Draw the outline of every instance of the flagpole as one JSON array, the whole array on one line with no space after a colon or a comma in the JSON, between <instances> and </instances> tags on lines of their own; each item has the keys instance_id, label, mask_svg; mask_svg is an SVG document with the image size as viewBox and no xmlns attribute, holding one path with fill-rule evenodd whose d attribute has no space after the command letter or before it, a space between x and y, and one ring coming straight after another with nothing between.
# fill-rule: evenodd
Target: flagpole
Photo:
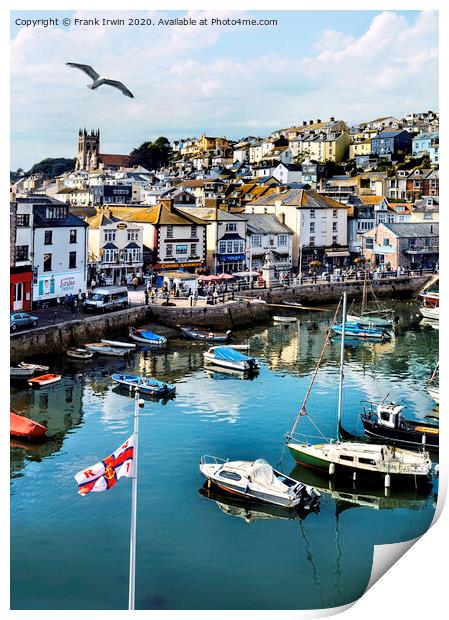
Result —
<instances>
[{"instance_id":1,"label":"flagpole","mask_svg":"<svg viewBox=\"0 0 449 620\"><path fill-rule=\"evenodd\" d=\"M132 499L131 514L130 541L130 556L129 579L129 597L128 610L135 610L135 577L136 555L136 533L137 511L137 477L138 455L138 418L140 402L138 389L136 389L134 399L134 408L133 455Z\"/></svg>"}]
</instances>

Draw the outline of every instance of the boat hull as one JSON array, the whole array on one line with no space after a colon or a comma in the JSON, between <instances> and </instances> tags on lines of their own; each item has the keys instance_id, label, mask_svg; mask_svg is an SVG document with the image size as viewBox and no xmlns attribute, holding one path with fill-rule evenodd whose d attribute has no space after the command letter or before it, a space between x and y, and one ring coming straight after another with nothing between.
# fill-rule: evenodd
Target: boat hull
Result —
<instances>
[{"instance_id":1,"label":"boat hull","mask_svg":"<svg viewBox=\"0 0 449 620\"><path fill-rule=\"evenodd\" d=\"M248 362L232 362L228 360L224 360L215 358L212 354L204 353L204 357L205 361L217 366L241 372L257 372L259 367L253 367L248 364Z\"/></svg>"},{"instance_id":2,"label":"boat hull","mask_svg":"<svg viewBox=\"0 0 449 620\"><path fill-rule=\"evenodd\" d=\"M115 357L123 357L128 354L128 350L119 348L110 347L106 345L100 346L93 344L86 344L85 347L89 351L103 355Z\"/></svg>"},{"instance_id":3,"label":"boat hull","mask_svg":"<svg viewBox=\"0 0 449 620\"><path fill-rule=\"evenodd\" d=\"M42 441L45 437L47 431L46 427L38 423L33 420L17 414L10 412L10 435L16 437L30 441Z\"/></svg>"},{"instance_id":4,"label":"boat hull","mask_svg":"<svg viewBox=\"0 0 449 620\"><path fill-rule=\"evenodd\" d=\"M162 397L171 395L175 393L175 387L161 382L160 385L141 382L140 377L117 375L112 375L111 379L122 388L132 392L138 387L139 392L146 395L158 397Z\"/></svg>"},{"instance_id":5,"label":"boat hull","mask_svg":"<svg viewBox=\"0 0 449 620\"><path fill-rule=\"evenodd\" d=\"M31 387L36 388L44 387L58 382L62 379L62 375L44 375L40 377L36 377L28 381L28 383Z\"/></svg>"},{"instance_id":6,"label":"boat hull","mask_svg":"<svg viewBox=\"0 0 449 620\"><path fill-rule=\"evenodd\" d=\"M344 465L340 463L334 463L330 460L311 454L307 451L303 451L298 447L288 443L288 448L292 456L297 463L327 473L334 478L337 478L367 481L381 484L384 486L386 472L369 470L362 470L349 465ZM422 474L408 474L390 473L390 480L392 485L410 484L416 486L422 486L427 487L431 482L431 478L430 473ZM334 465L334 471L331 475L330 470L331 463ZM354 472L357 477L354 478Z\"/></svg>"},{"instance_id":7,"label":"boat hull","mask_svg":"<svg viewBox=\"0 0 449 620\"><path fill-rule=\"evenodd\" d=\"M212 342L228 342L230 338L231 333L220 333L208 332L200 330L196 330L193 328L189 329L189 328L180 327L181 333L187 338L199 341Z\"/></svg>"},{"instance_id":8,"label":"boat hull","mask_svg":"<svg viewBox=\"0 0 449 620\"><path fill-rule=\"evenodd\" d=\"M366 340L380 340L378 341L386 340L390 338L389 334L379 330L375 329L365 328L367 329L353 330L347 328L346 326L345 333L346 338L354 338ZM335 326L331 328L333 332L341 336L342 334L342 330L341 326Z\"/></svg>"},{"instance_id":9,"label":"boat hull","mask_svg":"<svg viewBox=\"0 0 449 620\"><path fill-rule=\"evenodd\" d=\"M359 324L363 327L380 328L384 327L387 328L391 328L394 324L392 320L376 317L347 315L347 321L354 322Z\"/></svg>"},{"instance_id":10,"label":"boat hull","mask_svg":"<svg viewBox=\"0 0 449 620\"><path fill-rule=\"evenodd\" d=\"M13 378L26 378L31 377L34 373L34 369L22 368L18 368L10 367L10 377Z\"/></svg>"},{"instance_id":11,"label":"boat hull","mask_svg":"<svg viewBox=\"0 0 449 620\"><path fill-rule=\"evenodd\" d=\"M387 428L362 415L361 417L365 433L368 437L392 444L409 448L419 449L425 446L426 449L439 450L439 436L438 429L421 425L410 424L410 430L393 429ZM422 442L425 435L425 443Z\"/></svg>"},{"instance_id":12,"label":"boat hull","mask_svg":"<svg viewBox=\"0 0 449 620\"><path fill-rule=\"evenodd\" d=\"M439 309L438 307L434 308L428 307L421 307L420 310L421 315L425 318L435 321L439 321Z\"/></svg>"},{"instance_id":13,"label":"boat hull","mask_svg":"<svg viewBox=\"0 0 449 620\"><path fill-rule=\"evenodd\" d=\"M167 340L164 336L159 336L158 339L147 338L143 336L136 330L130 329L129 333L129 337L133 340L140 343L150 347L158 348L166 345Z\"/></svg>"},{"instance_id":14,"label":"boat hull","mask_svg":"<svg viewBox=\"0 0 449 620\"><path fill-rule=\"evenodd\" d=\"M68 350L67 349L66 354L69 358L79 360L89 360L93 358L93 353L94 352L85 350L83 353L83 351L75 350Z\"/></svg>"}]
</instances>

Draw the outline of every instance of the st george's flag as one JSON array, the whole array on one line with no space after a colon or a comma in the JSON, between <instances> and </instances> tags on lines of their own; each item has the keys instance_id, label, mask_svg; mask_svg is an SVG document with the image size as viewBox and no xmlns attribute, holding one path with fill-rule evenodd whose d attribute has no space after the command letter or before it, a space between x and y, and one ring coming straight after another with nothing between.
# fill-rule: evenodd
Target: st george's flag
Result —
<instances>
[{"instance_id":1,"label":"st george's flag","mask_svg":"<svg viewBox=\"0 0 449 620\"><path fill-rule=\"evenodd\" d=\"M114 453L98 463L81 471L75 475L75 479L79 486L79 495L85 495L90 492L101 492L112 488L122 476L132 477L134 469L134 434L129 439L122 444Z\"/></svg>"}]
</instances>

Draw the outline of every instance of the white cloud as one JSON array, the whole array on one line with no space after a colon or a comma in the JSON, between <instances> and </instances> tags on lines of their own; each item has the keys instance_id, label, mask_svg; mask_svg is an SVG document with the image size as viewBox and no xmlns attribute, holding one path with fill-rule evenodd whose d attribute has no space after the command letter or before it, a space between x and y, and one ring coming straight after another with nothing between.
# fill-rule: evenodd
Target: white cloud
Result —
<instances>
[{"instance_id":1,"label":"white cloud","mask_svg":"<svg viewBox=\"0 0 449 620\"><path fill-rule=\"evenodd\" d=\"M162 135L170 137L198 134L203 130L233 137L250 133L266 132L311 118L336 116L353 122L386 113L399 114L412 110L429 109L436 106L438 71L437 12L416 13L411 23L401 15L387 10L375 16L367 30L358 38L327 28L317 38L309 56L301 57L293 51L287 56L274 49L265 31L261 30L265 53L260 57L236 58L226 50L229 41L245 34L245 30L222 28L169 27L163 28L108 28L72 27L67 30L55 28L21 29L11 44L13 167L28 166L47 155L73 156L78 126L101 127L103 152L126 152L144 140ZM93 92L86 88L88 77L64 65L66 61L90 63L100 72L124 81L137 97L132 101L105 87ZM212 13L190 11L187 15L199 19ZM77 18L92 18L96 13L79 13ZM155 13L140 13L142 17L155 18Z\"/></svg>"}]
</instances>

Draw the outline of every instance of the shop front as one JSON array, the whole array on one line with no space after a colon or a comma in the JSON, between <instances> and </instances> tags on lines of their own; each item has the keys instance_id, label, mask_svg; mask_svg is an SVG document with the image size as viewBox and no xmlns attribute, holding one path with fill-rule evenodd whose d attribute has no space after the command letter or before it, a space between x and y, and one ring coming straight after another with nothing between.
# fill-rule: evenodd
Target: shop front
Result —
<instances>
[{"instance_id":1,"label":"shop front","mask_svg":"<svg viewBox=\"0 0 449 620\"><path fill-rule=\"evenodd\" d=\"M20 267L12 267L10 271L10 312L26 311L30 311L32 306L32 282L33 276L31 266L24 266Z\"/></svg>"}]
</instances>

